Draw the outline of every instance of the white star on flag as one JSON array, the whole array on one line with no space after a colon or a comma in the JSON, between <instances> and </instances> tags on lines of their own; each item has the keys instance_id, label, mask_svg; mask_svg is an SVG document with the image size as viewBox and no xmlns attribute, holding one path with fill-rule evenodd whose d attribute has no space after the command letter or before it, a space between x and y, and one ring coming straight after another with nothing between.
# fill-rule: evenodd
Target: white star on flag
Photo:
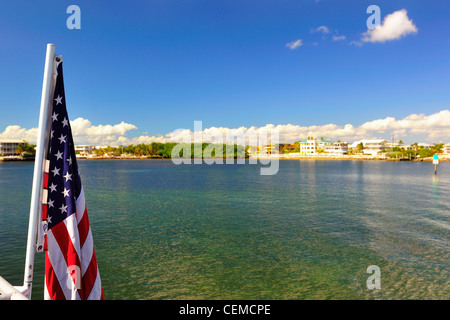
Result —
<instances>
[{"instance_id":1,"label":"white star on flag","mask_svg":"<svg viewBox=\"0 0 450 320\"><path fill-rule=\"evenodd\" d=\"M68 126L68 121L65 117L63 121L62 120L63 127Z\"/></svg>"},{"instance_id":2,"label":"white star on flag","mask_svg":"<svg viewBox=\"0 0 450 320\"><path fill-rule=\"evenodd\" d=\"M59 172L60 169L55 166L56 167L52 170L51 171L53 172L54 176L59 175L60 175Z\"/></svg>"},{"instance_id":3,"label":"white star on flag","mask_svg":"<svg viewBox=\"0 0 450 320\"><path fill-rule=\"evenodd\" d=\"M58 150L58 151L55 155L57 159L57 160L62 159L63 159L62 155L64 154Z\"/></svg>"},{"instance_id":4,"label":"white star on flag","mask_svg":"<svg viewBox=\"0 0 450 320\"><path fill-rule=\"evenodd\" d=\"M58 138L60 141L60 143L66 143L65 138L66 140L66 135L65 137L62 133L60 138Z\"/></svg>"},{"instance_id":5,"label":"white star on flag","mask_svg":"<svg viewBox=\"0 0 450 320\"><path fill-rule=\"evenodd\" d=\"M64 197L68 197L69 196L70 188L68 191L65 187L63 192L60 192L64 194Z\"/></svg>"},{"instance_id":6,"label":"white star on flag","mask_svg":"<svg viewBox=\"0 0 450 320\"><path fill-rule=\"evenodd\" d=\"M50 199L49 198L48 204L49 208L52 207L54 207L54 201Z\"/></svg>"},{"instance_id":7,"label":"white star on flag","mask_svg":"<svg viewBox=\"0 0 450 320\"><path fill-rule=\"evenodd\" d=\"M56 105L61 104L62 104L62 96L61 98L58 94L58 97L55 99L54 100L56 101Z\"/></svg>"},{"instance_id":8,"label":"white star on flag","mask_svg":"<svg viewBox=\"0 0 450 320\"><path fill-rule=\"evenodd\" d=\"M62 206L58 209L61 210L61 213L66 212L67 212L67 207L69 206L64 206L64 204L62 204Z\"/></svg>"},{"instance_id":9,"label":"white star on flag","mask_svg":"<svg viewBox=\"0 0 450 320\"><path fill-rule=\"evenodd\" d=\"M72 180L71 176L72 177L71 173L70 175L68 171L66 174L67 175L62 176L66 179L66 183L68 180Z\"/></svg>"},{"instance_id":10,"label":"white star on flag","mask_svg":"<svg viewBox=\"0 0 450 320\"><path fill-rule=\"evenodd\" d=\"M50 188L51 192L56 191L56 185L55 185L52 183L49 188Z\"/></svg>"}]
</instances>

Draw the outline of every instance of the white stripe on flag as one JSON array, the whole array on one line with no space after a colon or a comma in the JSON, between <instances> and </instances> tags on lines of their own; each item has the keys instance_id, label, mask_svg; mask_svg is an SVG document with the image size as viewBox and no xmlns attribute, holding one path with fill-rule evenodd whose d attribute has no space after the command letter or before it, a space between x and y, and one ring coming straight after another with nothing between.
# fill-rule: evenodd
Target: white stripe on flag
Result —
<instances>
[{"instance_id":1,"label":"white stripe on flag","mask_svg":"<svg viewBox=\"0 0 450 320\"><path fill-rule=\"evenodd\" d=\"M95 282L90 294L87 300L100 300L102 293L101 281L99 271L97 267L97 273Z\"/></svg>"},{"instance_id":2,"label":"white stripe on flag","mask_svg":"<svg viewBox=\"0 0 450 320\"><path fill-rule=\"evenodd\" d=\"M78 224L80 222L83 217L85 210L86 206L85 203L85 199L83 187L82 187L78 198L76 201L76 212Z\"/></svg>"},{"instance_id":3,"label":"white stripe on flag","mask_svg":"<svg viewBox=\"0 0 450 320\"><path fill-rule=\"evenodd\" d=\"M82 248L81 251L82 258L81 263L81 267L82 275L84 275L92 259L94 246L93 245L93 240L92 235L90 227L89 230L88 235Z\"/></svg>"},{"instance_id":4,"label":"white stripe on flag","mask_svg":"<svg viewBox=\"0 0 450 320\"><path fill-rule=\"evenodd\" d=\"M81 260L80 249L80 241L79 237L77 221L75 219L75 214L73 214L69 216L62 222L64 222L72 243L75 249L80 260Z\"/></svg>"},{"instance_id":5,"label":"white stripe on flag","mask_svg":"<svg viewBox=\"0 0 450 320\"><path fill-rule=\"evenodd\" d=\"M80 296L79 296L77 291L72 289L70 286L71 284L73 288L75 285L72 279L69 274L67 264L58 244L54 237L51 228L47 234L48 257L52 266L54 272L59 283L61 289L67 301L68 300L80 300Z\"/></svg>"},{"instance_id":6,"label":"white stripe on flag","mask_svg":"<svg viewBox=\"0 0 450 320\"><path fill-rule=\"evenodd\" d=\"M42 194L42 199L41 203L43 204L47 204L48 202L48 190L46 189L41 190L43 191Z\"/></svg>"}]
</instances>

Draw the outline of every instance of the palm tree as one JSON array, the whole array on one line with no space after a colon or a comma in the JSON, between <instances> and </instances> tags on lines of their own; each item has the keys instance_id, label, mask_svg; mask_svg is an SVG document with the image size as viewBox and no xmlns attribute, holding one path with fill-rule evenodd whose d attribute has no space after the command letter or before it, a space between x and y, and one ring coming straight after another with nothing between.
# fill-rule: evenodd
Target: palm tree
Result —
<instances>
[{"instance_id":1,"label":"palm tree","mask_svg":"<svg viewBox=\"0 0 450 320\"><path fill-rule=\"evenodd\" d=\"M436 144L433 148L436 153L442 153L443 144Z\"/></svg>"},{"instance_id":2,"label":"palm tree","mask_svg":"<svg viewBox=\"0 0 450 320\"><path fill-rule=\"evenodd\" d=\"M360 142L357 146L357 148L358 152L362 152L365 148L363 142Z\"/></svg>"}]
</instances>

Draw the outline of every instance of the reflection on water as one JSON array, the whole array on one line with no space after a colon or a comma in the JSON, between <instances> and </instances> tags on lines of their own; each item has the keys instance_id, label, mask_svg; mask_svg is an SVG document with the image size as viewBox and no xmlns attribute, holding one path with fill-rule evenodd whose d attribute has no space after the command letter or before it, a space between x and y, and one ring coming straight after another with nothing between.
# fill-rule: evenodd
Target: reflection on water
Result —
<instances>
[{"instance_id":1,"label":"reflection on water","mask_svg":"<svg viewBox=\"0 0 450 320\"><path fill-rule=\"evenodd\" d=\"M363 161L306 161L280 160L280 170L275 176L260 176L259 165L174 165L169 161L122 161L79 161L101 277L107 299L426 299L447 299L450 294L449 212L450 206L450 163L440 163L437 177L430 163L410 163ZM22 279L32 173L32 163L0 163L0 274L15 284L21 284ZM378 265L381 269L381 290L367 290L368 265ZM38 271L33 297L42 298L43 257L37 254Z\"/></svg>"}]
</instances>

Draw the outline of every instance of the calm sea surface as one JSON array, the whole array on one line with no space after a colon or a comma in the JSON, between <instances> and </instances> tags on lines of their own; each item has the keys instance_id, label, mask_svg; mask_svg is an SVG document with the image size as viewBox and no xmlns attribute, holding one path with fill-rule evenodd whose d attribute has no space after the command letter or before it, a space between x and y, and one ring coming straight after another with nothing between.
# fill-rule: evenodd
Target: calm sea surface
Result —
<instances>
[{"instance_id":1,"label":"calm sea surface","mask_svg":"<svg viewBox=\"0 0 450 320\"><path fill-rule=\"evenodd\" d=\"M281 160L278 175L261 177L259 165L175 165L170 161L132 160L100 161L80 160L79 164L102 282L106 299L450 299L450 162L440 163L437 178L432 163L409 162ZM33 163L0 163L0 274L15 285L22 285L33 167ZM43 299L43 254L37 254L33 298ZM381 269L381 290L368 290L366 268L375 264Z\"/></svg>"}]
</instances>

